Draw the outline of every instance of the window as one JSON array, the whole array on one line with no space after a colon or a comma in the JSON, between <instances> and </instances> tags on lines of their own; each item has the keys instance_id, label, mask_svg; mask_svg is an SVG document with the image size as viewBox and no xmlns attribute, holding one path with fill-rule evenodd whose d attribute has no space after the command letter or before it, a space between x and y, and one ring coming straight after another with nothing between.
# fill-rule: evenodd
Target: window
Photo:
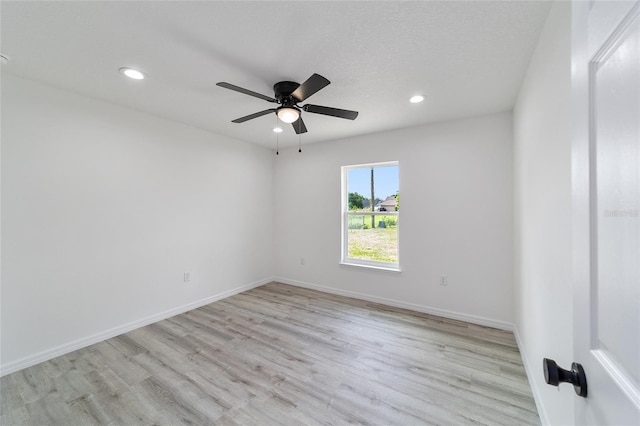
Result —
<instances>
[{"instance_id":1,"label":"window","mask_svg":"<svg viewBox=\"0 0 640 426\"><path fill-rule=\"evenodd\" d=\"M399 193L399 166L398 162L379 163L347 166L342 167L342 232L343 239L342 252L342 263L354 265L374 267L395 270L399 270L399 235L398 231L400 198Z\"/></svg>"}]
</instances>

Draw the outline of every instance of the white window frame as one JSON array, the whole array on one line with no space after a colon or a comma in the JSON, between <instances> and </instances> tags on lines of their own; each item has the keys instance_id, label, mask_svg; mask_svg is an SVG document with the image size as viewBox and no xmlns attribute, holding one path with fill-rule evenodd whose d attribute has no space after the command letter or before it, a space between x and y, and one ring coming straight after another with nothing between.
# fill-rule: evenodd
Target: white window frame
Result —
<instances>
[{"instance_id":1,"label":"white window frame","mask_svg":"<svg viewBox=\"0 0 640 426\"><path fill-rule=\"evenodd\" d=\"M348 179L349 171L355 169L383 167L386 166L398 166L398 171L400 165L399 161L390 161L386 162L370 163L345 166L341 167L342 180L341 191L342 200L341 205L341 230L342 238L341 265L362 267L396 272L400 272L400 226L399 211L385 211L381 212L377 211L349 211L348 191L349 191ZM348 257L348 220L349 216L396 216L396 228L398 236L397 258L398 262L390 262L378 261L355 258ZM401 182L398 182L399 187Z\"/></svg>"}]
</instances>

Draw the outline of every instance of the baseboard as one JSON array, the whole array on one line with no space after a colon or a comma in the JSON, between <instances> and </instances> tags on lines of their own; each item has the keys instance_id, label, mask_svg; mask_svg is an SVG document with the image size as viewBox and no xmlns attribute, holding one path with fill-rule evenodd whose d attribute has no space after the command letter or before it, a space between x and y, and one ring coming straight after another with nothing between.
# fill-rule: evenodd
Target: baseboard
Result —
<instances>
[{"instance_id":1,"label":"baseboard","mask_svg":"<svg viewBox=\"0 0 640 426\"><path fill-rule=\"evenodd\" d=\"M509 322L447 310L390 299L344 290L319 285L275 276L274 281L295 286L311 289L327 293L339 295L405 309L434 315L442 317L490 327L509 331L513 331L514 325Z\"/></svg>"},{"instance_id":2,"label":"baseboard","mask_svg":"<svg viewBox=\"0 0 640 426\"><path fill-rule=\"evenodd\" d=\"M538 390L538 384L536 371L540 371L536 368L534 368L527 357L527 352L516 325L513 330L523 363L529 384L532 391L542 426L550 425L547 413L544 407L541 396Z\"/></svg>"},{"instance_id":3,"label":"baseboard","mask_svg":"<svg viewBox=\"0 0 640 426\"><path fill-rule=\"evenodd\" d=\"M0 366L0 377L4 376L54 358L108 339L133 330L177 315L234 295L255 288L273 281L273 278L270 277L265 279L237 287L197 301L193 302L132 322L83 338L31 355Z\"/></svg>"}]
</instances>

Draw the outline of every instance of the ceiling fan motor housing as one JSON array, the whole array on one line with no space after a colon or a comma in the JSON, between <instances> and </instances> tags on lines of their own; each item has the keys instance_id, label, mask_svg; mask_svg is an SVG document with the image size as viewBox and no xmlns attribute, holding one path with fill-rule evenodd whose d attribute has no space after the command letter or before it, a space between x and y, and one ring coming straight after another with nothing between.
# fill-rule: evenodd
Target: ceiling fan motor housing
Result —
<instances>
[{"instance_id":1,"label":"ceiling fan motor housing","mask_svg":"<svg viewBox=\"0 0 640 426\"><path fill-rule=\"evenodd\" d=\"M282 81L274 84L274 91L275 97L282 106L289 107L294 105L298 101L290 95L300 86L299 83L288 81Z\"/></svg>"}]
</instances>

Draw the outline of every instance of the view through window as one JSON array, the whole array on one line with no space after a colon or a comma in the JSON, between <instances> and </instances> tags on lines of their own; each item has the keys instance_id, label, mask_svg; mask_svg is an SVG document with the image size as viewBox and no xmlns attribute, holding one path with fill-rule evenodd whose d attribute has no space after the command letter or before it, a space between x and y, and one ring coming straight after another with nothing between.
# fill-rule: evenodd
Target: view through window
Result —
<instances>
[{"instance_id":1,"label":"view through window","mask_svg":"<svg viewBox=\"0 0 640 426\"><path fill-rule=\"evenodd\" d=\"M347 263L398 269L399 259L398 231L400 204L399 181L399 164L395 162L386 162L342 167L343 183L343 263Z\"/></svg>"}]
</instances>

